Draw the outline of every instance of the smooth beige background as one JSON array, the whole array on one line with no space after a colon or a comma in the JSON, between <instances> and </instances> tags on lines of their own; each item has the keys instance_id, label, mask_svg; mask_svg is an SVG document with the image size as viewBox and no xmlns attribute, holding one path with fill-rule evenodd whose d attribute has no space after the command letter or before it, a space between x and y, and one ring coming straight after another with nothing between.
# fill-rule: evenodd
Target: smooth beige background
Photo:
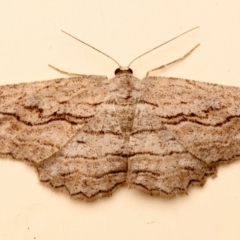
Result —
<instances>
[{"instance_id":1,"label":"smooth beige background","mask_svg":"<svg viewBox=\"0 0 240 240\"><path fill-rule=\"evenodd\" d=\"M142 78L146 71L180 57L200 41L201 45L191 56L179 63L154 74L230 85L240 86L240 2L233 0L193 0L176 1L170 0L112 0L66 1L0 0L0 84L27 82L63 77L46 65L50 63L64 70L85 74L107 75L112 78L116 67L115 63L60 32L63 29L100 49L115 58L123 65L127 65L134 57L179 34L195 26L200 26L200 28L134 63L132 67L136 76ZM21 162L0 159L0 240L8 240L35 239L39 240L116 239L166 239L170 240L174 239L212 239L240 239L240 161L220 168L217 179L209 179L204 187L191 189L188 196L183 196L170 200L157 197L152 197L135 190L131 190L126 187L120 189L110 198L106 198L90 203L73 200L68 196L61 193L57 193L41 184L34 169Z\"/></svg>"}]
</instances>

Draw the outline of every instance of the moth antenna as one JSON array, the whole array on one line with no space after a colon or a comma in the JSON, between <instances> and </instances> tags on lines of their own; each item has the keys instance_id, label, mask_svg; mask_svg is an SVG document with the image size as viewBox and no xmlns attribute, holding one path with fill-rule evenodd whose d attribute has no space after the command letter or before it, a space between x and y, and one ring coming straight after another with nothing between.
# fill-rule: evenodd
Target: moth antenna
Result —
<instances>
[{"instance_id":1,"label":"moth antenna","mask_svg":"<svg viewBox=\"0 0 240 240\"><path fill-rule=\"evenodd\" d=\"M159 45L148 51L144 53L132 60L128 66L128 69L132 63L136 60L145 55L162 46L180 37L181 36L185 35L185 34L198 28L200 27L198 26L196 27L195 27L175 37Z\"/></svg>"},{"instance_id":2,"label":"moth antenna","mask_svg":"<svg viewBox=\"0 0 240 240\"><path fill-rule=\"evenodd\" d=\"M112 60L121 68L121 65L114 59L105 53L92 46L81 40L68 33L63 30L61 30L62 32L75 39L78 41L79 41L89 47L104 55Z\"/></svg>"}]
</instances>

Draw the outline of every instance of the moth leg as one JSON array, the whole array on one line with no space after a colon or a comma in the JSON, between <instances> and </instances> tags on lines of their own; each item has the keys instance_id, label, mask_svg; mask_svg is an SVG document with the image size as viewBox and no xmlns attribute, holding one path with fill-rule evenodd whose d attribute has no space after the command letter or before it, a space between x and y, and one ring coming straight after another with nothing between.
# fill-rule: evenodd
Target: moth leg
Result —
<instances>
[{"instance_id":1,"label":"moth leg","mask_svg":"<svg viewBox=\"0 0 240 240\"><path fill-rule=\"evenodd\" d=\"M196 46L183 56L173 61L168 63L156 68L152 69L147 72L146 77L148 77L151 72L162 69L172 64L182 60L184 59L192 53L200 44L197 44Z\"/></svg>"},{"instance_id":2,"label":"moth leg","mask_svg":"<svg viewBox=\"0 0 240 240\"><path fill-rule=\"evenodd\" d=\"M71 73L64 71L53 66L49 64L48 65L48 66L61 73L69 76L83 76L83 74Z\"/></svg>"}]
</instances>

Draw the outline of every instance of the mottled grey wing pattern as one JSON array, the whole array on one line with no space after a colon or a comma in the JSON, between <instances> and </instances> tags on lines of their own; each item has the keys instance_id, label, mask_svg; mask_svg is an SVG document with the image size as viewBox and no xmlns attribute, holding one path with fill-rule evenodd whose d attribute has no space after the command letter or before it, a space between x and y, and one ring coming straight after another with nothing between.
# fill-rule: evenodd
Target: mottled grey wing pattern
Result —
<instances>
[{"instance_id":1,"label":"mottled grey wing pattern","mask_svg":"<svg viewBox=\"0 0 240 240\"><path fill-rule=\"evenodd\" d=\"M76 198L83 198L88 200L92 200L99 197L109 195L119 186L126 182L127 170L127 158L122 156L122 152L126 144L119 124L119 116L116 115L115 105L109 104L105 102L97 107L95 116L89 120L87 124L58 152L48 159L39 164L38 169L41 181L49 182L53 187L68 191L70 195Z\"/></svg>"},{"instance_id":2,"label":"mottled grey wing pattern","mask_svg":"<svg viewBox=\"0 0 240 240\"><path fill-rule=\"evenodd\" d=\"M135 90L134 87L139 88L139 80L130 76L132 75L121 75L109 80L108 93L101 104L96 107L96 113L72 139L55 154L38 165L39 176L41 180L50 183L53 187L68 191L70 195L76 198L83 198L87 200L92 200L104 196L109 195L120 186L126 183L128 167L128 146L132 123L134 116L136 101L140 95L139 89Z\"/></svg>"},{"instance_id":3,"label":"mottled grey wing pattern","mask_svg":"<svg viewBox=\"0 0 240 240\"><path fill-rule=\"evenodd\" d=\"M79 76L79 77L31 83L1 86L0 91L0 145L4 147L0 148L0 156L5 157L9 156L14 159L27 161L37 168L41 182L46 182L55 188L68 191L70 195L78 198L91 199L110 194L119 186L126 182L127 172L127 156L122 156L128 143L126 138L122 132L128 125L129 120L124 121L122 113L128 116L127 111L118 106L122 98L119 94L120 87L125 95L124 85L113 79L109 80L105 77L95 76Z\"/></svg>"},{"instance_id":4,"label":"mottled grey wing pattern","mask_svg":"<svg viewBox=\"0 0 240 240\"><path fill-rule=\"evenodd\" d=\"M108 81L106 77L96 76L81 76L65 79L58 79L47 81L43 81L0 86L0 157L9 156L14 159L25 160L33 163L38 163L48 158L64 146L95 114L97 106L101 103L107 94Z\"/></svg>"},{"instance_id":5,"label":"mottled grey wing pattern","mask_svg":"<svg viewBox=\"0 0 240 240\"><path fill-rule=\"evenodd\" d=\"M235 160L240 154L240 89L236 87L231 87L174 78L155 77L151 77L142 80L143 89L144 89L141 103L137 105L132 134L130 139L131 155L129 162L129 171L128 173L130 186L142 189L152 194L159 194L171 197L180 192L187 192L189 186L194 185L203 185L208 176L216 174L216 168L220 164Z\"/></svg>"},{"instance_id":6,"label":"mottled grey wing pattern","mask_svg":"<svg viewBox=\"0 0 240 240\"><path fill-rule=\"evenodd\" d=\"M129 74L123 73L111 79L99 76L84 76L31 83L0 86L0 157L9 156L14 159L27 161L37 168L40 180L49 184L53 187L67 191L71 196L92 200L102 196L109 195L118 187L126 183L133 188L139 188L151 194L158 194L171 197L179 193L186 192L191 185L203 185L207 177L216 174L217 166L223 163L235 160L240 154L240 105L239 88L223 86L180 79L157 77L152 77L140 80Z\"/></svg>"}]
</instances>

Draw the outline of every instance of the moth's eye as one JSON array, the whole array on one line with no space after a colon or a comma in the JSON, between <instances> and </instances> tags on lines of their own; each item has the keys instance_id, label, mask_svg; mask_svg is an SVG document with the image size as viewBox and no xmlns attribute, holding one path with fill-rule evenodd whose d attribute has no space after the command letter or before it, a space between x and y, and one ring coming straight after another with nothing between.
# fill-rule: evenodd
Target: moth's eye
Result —
<instances>
[{"instance_id":1,"label":"moth's eye","mask_svg":"<svg viewBox=\"0 0 240 240\"><path fill-rule=\"evenodd\" d=\"M131 68L123 69L117 68L114 73L116 74L114 75L125 74L123 73L133 74L133 72Z\"/></svg>"},{"instance_id":2,"label":"moth's eye","mask_svg":"<svg viewBox=\"0 0 240 240\"><path fill-rule=\"evenodd\" d=\"M114 73L115 73L115 75L119 74L120 70L121 72L120 68L117 68Z\"/></svg>"}]
</instances>

